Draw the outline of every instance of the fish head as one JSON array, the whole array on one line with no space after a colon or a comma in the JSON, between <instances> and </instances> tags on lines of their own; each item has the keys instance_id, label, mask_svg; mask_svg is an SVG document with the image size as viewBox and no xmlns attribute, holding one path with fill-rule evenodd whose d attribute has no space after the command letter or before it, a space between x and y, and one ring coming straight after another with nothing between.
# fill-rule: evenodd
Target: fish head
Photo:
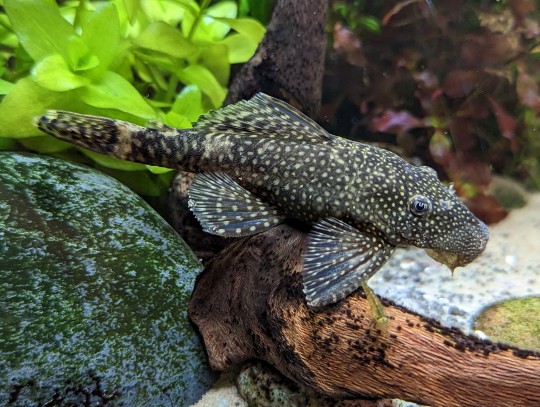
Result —
<instances>
[{"instance_id":1,"label":"fish head","mask_svg":"<svg viewBox=\"0 0 540 407\"><path fill-rule=\"evenodd\" d=\"M402 166L396 165L391 173L386 172L376 185L380 189L375 195L377 221L375 225L386 234L390 242L400 246L414 246L425 249L428 255L452 269L468 264L482 253L489 238L489 232L487 226L473 214L469 210L454 192L453 187L444 185L438 178L435 170L425 166L414 166L406 163Z\"/></svg>"}]
</instances>

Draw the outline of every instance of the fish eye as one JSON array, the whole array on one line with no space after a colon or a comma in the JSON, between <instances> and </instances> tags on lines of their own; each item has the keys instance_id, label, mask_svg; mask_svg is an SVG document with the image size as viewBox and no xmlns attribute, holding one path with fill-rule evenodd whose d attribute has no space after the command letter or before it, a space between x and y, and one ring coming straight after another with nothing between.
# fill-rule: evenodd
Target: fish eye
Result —
<instances>
[{"instance_id":1,"label":"fish eye","mask_svg":"<svg viewBox=\"0 0 540 407\"><path fill-rule=\"evenodd\" d=\"M412 213L418 216L424 216L430 213L432 209L432 203L430 199L424 196L420 195L416 195L411 199L409 203L410 209Z\"/></svg>"}]
</instances>

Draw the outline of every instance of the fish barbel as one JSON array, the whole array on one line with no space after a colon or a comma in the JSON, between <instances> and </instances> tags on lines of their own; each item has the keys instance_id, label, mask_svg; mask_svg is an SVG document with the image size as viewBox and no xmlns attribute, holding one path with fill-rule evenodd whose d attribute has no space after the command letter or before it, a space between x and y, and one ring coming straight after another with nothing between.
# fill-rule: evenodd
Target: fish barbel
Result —
<instances>
[{"instance_id":1,"label":"fish barbel","mask_svg":"<svg viewBox=\"0 0 540 407\"><path fill-rule=\"evenodd\" d=\"M453 269L468 264L484 250L489 237L488 227L469 211L452 190L439 181L435 171L429 167L412 165L390 151L331 135L316 123L285 102L260 93L249 100L225 107L201 118L192 129L177 130L164 125L148 128L118 120L63 111L50 111L36 120L37 126L46 133L94 151L133 161L197 173L189 192L189 206L205 231L222 236L243 236L259 233L276 225L288 218L297 219L312 224L303 255L304 294L310 306L330 304L344 298L380 269L398 246L412 246L426 249L429 255Z\"/></svg>"}]
</instances>

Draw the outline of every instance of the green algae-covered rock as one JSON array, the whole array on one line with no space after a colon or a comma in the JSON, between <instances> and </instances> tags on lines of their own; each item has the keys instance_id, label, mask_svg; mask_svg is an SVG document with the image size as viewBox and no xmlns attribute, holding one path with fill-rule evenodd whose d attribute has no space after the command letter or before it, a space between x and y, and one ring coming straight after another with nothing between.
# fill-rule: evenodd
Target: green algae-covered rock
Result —
<instances>
[{"instance_id":1,"label":"green algae-covered rock","mask_svg":"<svg viewBox=\"0 0 540 407\"><path fill-rule=\"evenodd\" d=\"M187 303L201 266L184 242L144 201L116 181L89 168L52 158L0 152L0 406L11 400L15 406L54 403L61 405L84 403L133 406L154 405L188 405L197 400L211 384L214 378L207 368L204 352L187 319Z\"/></svg>"},{"instance_id":2,"label":"green algae-covered rock","mask_svg":"<svg viewBox=\"0 0 540 407\"><path fill-rule=\"evenodd\" d=\"M540 320L539 316L540 310L540 297L530 297L514 299L495 304L483 310L475 322L475 328L482 331L489 336L491 340L505 342L526 349L540 351Z\"/></svg>"}]
</instances>

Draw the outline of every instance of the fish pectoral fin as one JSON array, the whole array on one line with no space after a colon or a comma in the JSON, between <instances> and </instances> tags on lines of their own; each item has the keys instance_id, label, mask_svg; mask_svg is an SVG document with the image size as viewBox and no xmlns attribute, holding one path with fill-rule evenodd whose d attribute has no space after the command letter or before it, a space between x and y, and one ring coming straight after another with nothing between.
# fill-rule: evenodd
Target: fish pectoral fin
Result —
<instances>
[{"instance_id":1,"label":"fish pectoral fin","mask_svg":"<svg viewBox=\"0 0 540 407\"><path fill-rule=\"evenodd\" d=\"M368 280L388 260L395 248L376 233L365 233L336 218L326 218L315 223L308 236L307 249L303 256L303 270L304 292L309 306L318 306L330 304L339 301L358 288L363 280Z\"/></svg>"},{"instance_id":2,"label":"fish pectoral fin","mask_svg":"<svg viewBox=\"0 0 540 407\"><path fill-rule=\"evenodd\" d=\"M276 208L266 203L235 182L228 174L216 172L197 174L189 190L189 207L206 232L223 236L245 236L258 233L277 225L285 219Z\"/></svg>"},{"instance_id":3,"label":"fish pectoral fin","mask_svg":"<svg viewBox=\"0 0 540 407\"><path fill-rule=\"evenodd\" d=\"M314 121L290 105L278 99L269 96L263 93L258 93L249 100L244 100L220 109L202 117L194 124L194 128L198 131L222 134L227 133L260 135L288 137L299 140L311 142L330 141L335 140L335 136L330 134Z\"/></svg>"}]
</instances>

